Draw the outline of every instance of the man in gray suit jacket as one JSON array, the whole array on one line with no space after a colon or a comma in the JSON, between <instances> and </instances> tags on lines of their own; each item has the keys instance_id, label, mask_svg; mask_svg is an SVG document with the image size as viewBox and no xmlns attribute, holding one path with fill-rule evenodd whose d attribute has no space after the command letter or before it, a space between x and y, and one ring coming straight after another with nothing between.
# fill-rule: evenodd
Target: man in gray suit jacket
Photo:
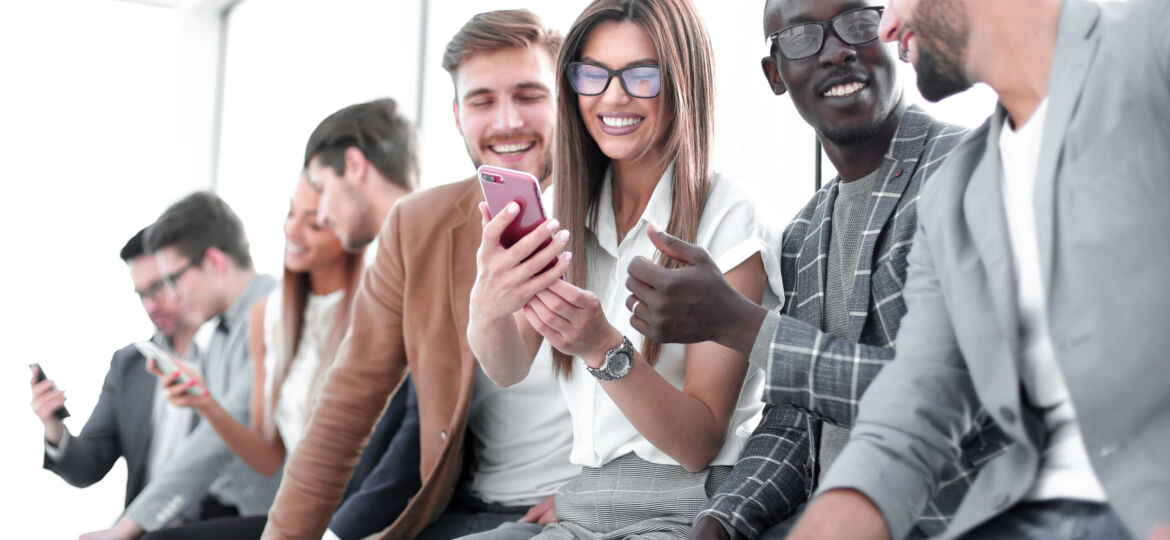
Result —
<instances>
[{"instance_id":1,"label":"man in gray suit jacket","mask_svg":"<svg viewBox=\"0 0 1170 540\"><path fill-rule=\"evenodd\" d=\"M146 248L154 253L168 291L179 297L197 320L207 320L216 327L203 356L202 373L207 389L228 413L247 426L249 422L253 367L247 348L247 316L253 303L271 293L276 283L271 276L257 275L252 265L247 240L238 217L218 196L208 192L196 192L170 206L146 232ZM112 529L94 534L99 538L134 538L167 525L210 493L221 504L235 508L241 516L267 513L281 476L263 477L233 454L207 422L200 422L171 460L132 503ZM173 377L162 381L174 384Z\"/></svg>"},{"instance_id":2,"label":"man in gray suit jacket","mask_svg":"<svg viewBox=\"0 0 1170 540\"><path fill-rule=\"evenodd\" d=\"M114 354L97 404L79 435L72 435L54 412L65 405L65 396L50 379L35 383L38 374L34 373L32 408L45 425L45 454L43 466L76 487L86 487L102 480L120 456L125 458L127 467L125 502L127 507L185 439L193 418L192 413L167 404L165 396L156 392L157 382L145 369L144 359L133 346L127 346ZM178 355L197 354L192 341L197 325L185 316L178 301L166 294L154 255L145 252L143 241L144 229L127 242L119 255L128 267L135 290L147 314L157 331L152 341Z\"/></svg>"},{"instance_id":3,"label":"man in gray suit jacket","mask_svg":"<svg viewBox=\"0 0 1170 540\"><path fill-rule=\"evenodd\" d=\"M882 37L899 43L918 68L920 89L935 100L984 80L999 94L1001 108L954 151L923 192L905 294L908 310L897 341L897 359L880 373L863 399L854 433L793 536L799 538L901 538L936 489L939 472L954 456L956 437L970 427L970 413L982 405L1016 444L981 469L945 536L973 538L1170 538L1170 331L1169 242L1170 220L1170 1L1144 0L1100 4L1086 0L897 0L886 13Z\"/></svg>"}]
</instances>

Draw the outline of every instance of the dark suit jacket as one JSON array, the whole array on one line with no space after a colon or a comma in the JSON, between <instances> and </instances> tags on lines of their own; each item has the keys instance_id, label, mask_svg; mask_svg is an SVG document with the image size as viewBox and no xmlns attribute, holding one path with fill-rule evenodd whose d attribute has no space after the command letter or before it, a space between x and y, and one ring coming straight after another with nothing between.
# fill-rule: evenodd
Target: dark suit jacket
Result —
<instances>
[{"instance_id":1,"label":"dark suit jacket","mask_svg":"<svg viewBox=\"0 0 1170 540\"><path fill-rule=\"evenodd\" d=\"M125 457L128 471L125 499L127 507L145 486L150 442L153 430L152 405L157 384L155 378L144 369L144 359L133 346L128 346L114 353L98 402L80 434L72 437L59 461L51 460L46 453L43 467L54 472L76 487L87 487L102 479L120 457Z\"/></svg>"}]
</instances>

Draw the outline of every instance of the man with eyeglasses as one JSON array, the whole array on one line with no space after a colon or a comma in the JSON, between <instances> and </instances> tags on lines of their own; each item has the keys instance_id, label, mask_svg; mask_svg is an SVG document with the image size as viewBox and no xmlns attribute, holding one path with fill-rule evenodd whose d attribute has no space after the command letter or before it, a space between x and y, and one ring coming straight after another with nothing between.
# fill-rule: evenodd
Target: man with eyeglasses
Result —
<instances>
[{"instance_id":1,"label":"man with eyeglasses","mask_svg":"<svg viewBox=\"0 0 1170 540\"><path fill-rule=\"evenodd\" d=\"M211 336L201 359L201 369L206 388L227 412L243 424L248 426L253 384L253 366L247 347L248 312L254 303L272 292L276 279L255 273L241 221L222 199L209 192L196 192L171 205L145 233L145 247L154 254L168 294L179 299L197 322L207 321ZM181 517L195 515L202 519L225 516L263 514L268 510L279 482L279 474L268 478L254 471L228 448L209 423L196 420L196 427L111 529L84 536L95 539L131 539L166 526ZM164 385L178 384L173 374L161 380Z\"/></svg>"},{"instance_id":2,"label":"man with eyeglasses","mask_svg":"<svg viewBox=\"0 0 1170 540\"><path fill-rule=\"evenodd\" d=\"M80 434L72 435L64 425L59 411L65 406L66 397L50 378L36 383L39 374L34 366L32 408L45 426L45 449L44 466L76 487L86 487L102 480L120 456L125 458L127 467L125 505L129 505L176 451L189 432L192 419L190 410L169 405L165 392L158 391L156 379L144 370L144 357L131 345L116 352L111 361L98 402ZM154 255L146 252L143 243L144 229L131 238L121 250L120 257L127 264L135 291L156 330L151 341L179 356L194 357L197 349L192 342L198 324L187 316L177 299L167 294Z\"/></svg>"},{"instance_id":3,"label":"man with eyeglasses","mask_svg":"<svg viewBox=\"0 0 1170 540\"><path fill-rule=\"evenodd\" d=\"M778 251L780 271L786 297L781 311L770 312L731 290L706 251L656 231L650 236L662 253L686 264L672 271L639 259L631 264L628 303L635 327L658 341L691 343L710 339L748 355L751 362L767 371L764 416L726 482L698 514L692 538L782 538L848 439L861 395L880 370L894 358L894 339L905 310L902 294L907 258L916 225L918 193L965 131L933 119L917 106L910 106L897 78L894 54L877 39L882 7L874 0L770 0L764 10L764 31L770 49L761 66L774 94L788 94L802 118L812 126L839 175L816 193L771 247ZM961 500L978 463L1001 448L1002 438L981 416L981 426L965 434L962 459L953 460L943 475L945 485L916 519L915 536L927 536L942 531Z\"/></svg>"},{"instance_id":4,"label":"man with eyeglasses","mask_svg":"<svg viewBox=\"0 0 1170 540\"><path fill-rule=\"evenodd\" d=\"M940 468L951 456L956 434L968 428L967 411L982 405L1014 443L1007 452L984 465L944 537L973 539L1170 538L1170 288L1165 280L1170 263L1170 33L1170 1L1097 2L1081 0L894 0L886 11L880 36L899 45L917 69L919 88L927 99L939 100L983 81L998 95L999 108L955 149L923 193L917 241L910 255L906 294L909 309L898 338L897 359L876 378L863 400L854 434L793 537L872 539L904 536L916 510L936 491Z\"/></svg>"}]
</instances>

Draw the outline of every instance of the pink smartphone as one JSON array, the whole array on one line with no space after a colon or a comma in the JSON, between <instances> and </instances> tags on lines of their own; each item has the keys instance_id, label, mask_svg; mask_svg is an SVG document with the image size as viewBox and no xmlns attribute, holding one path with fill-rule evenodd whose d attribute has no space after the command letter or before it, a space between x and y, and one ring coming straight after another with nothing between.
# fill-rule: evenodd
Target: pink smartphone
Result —
<instances>
[{"instance_id":1,"label":"pink smartphone","mask_svg":"<svg viewBox=\"0 0 1170 540\"><path fill-rule=\"evenodd\" d=\"M540 198L540 183L534 176L525 172L487 165L482 165L477 170L477 176L491 215L494 219L510 202L516 202L520 208L519 214L505 230L501 237L501 243L506 247L510 247L547 220ZM541 271L545 271L555 265L556 259ZM548 245L550 240L546 240L536 251Z\"/></svg>"}]
</instances>

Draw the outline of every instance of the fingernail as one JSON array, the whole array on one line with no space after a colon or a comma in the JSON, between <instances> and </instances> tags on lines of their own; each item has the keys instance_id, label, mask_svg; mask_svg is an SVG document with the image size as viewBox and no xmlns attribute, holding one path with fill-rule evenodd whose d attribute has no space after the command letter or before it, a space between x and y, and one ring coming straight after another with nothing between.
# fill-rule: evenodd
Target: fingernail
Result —
<instances>
[{"instance_id":1,"label":"fingernail","mask_svg":"<svg viewBox=\"0 0 1170 540\"><path fill-rule=\"evenodd\" d=\"M566 243L571 233L567 230L563 230L557 233L555 237L557 241L563 244Z\"/></svg>"},{"instance_id":2,"label":"fingernail","mask_svg":"<svg viewBox=\"0 0 1170 540\"><path fill-rule=\"evenodd\" d=\"M509 203L506 209L508 213L513 214L517 214L519 211L519 205L514 202L510 203Z\"/></svg>"},{"instance_id":3,"label":"fingernail","mask_svg":"<svg viewBox=\"0 0 1170 540\"><path fill-rule=\"evenodd\" d=\"M571 261L572 257L572 253L570 252L564 252L561 256L562 260L566 262L567 262Z\"/></svg>"},{"instance_id":4,"label":"fingernail","mask_svg":"<svg viewBox=\"0 0 1170 540\"><path fill-rule=\"evenodd\" d=\"M546 224L546 228L550 231L556 231L559 226L559 222L555 219L550 219Z\"/></svg>"}]
</instances>

